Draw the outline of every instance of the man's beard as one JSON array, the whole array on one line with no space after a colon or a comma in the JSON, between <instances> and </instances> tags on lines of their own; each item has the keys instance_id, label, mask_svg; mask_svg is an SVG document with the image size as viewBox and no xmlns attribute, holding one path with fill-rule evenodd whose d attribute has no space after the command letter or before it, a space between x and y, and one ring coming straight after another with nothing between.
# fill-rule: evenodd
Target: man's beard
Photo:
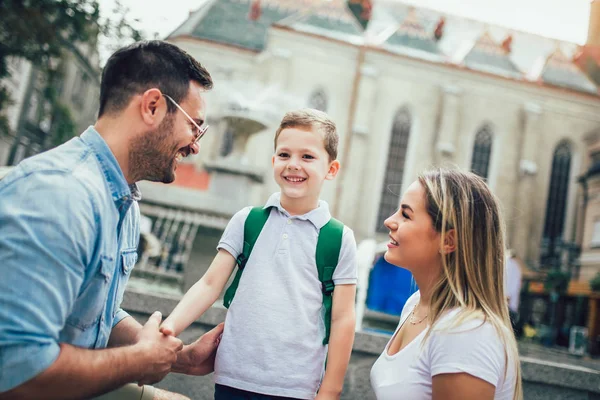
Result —
<instances>
[{"instance_id":1,"label":"man's beard","mask_svg":"<svg viewBox=\"0 0 600 400\"><path fill-rule=\"evenodd\" d=\"M186 157L190 151L189 147L179 149L173 142L174 131L174 116L167 116L156 130L145 133L136 137L131 140L129 155L129 170L135 181L146 180L165 183L170 183L174 181L175 177L174 167L176 155L179 151L183 151Z\"/></svg>"}]
</instances>

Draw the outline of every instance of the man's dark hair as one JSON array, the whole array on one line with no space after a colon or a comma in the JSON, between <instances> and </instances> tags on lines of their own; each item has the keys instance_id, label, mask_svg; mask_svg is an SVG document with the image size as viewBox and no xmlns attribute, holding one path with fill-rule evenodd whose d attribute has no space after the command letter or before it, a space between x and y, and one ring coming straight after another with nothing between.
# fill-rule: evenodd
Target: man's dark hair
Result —
<instances>
[{"instance_id":1,"label":"man's dark hair","mask_svg":"<svg viewBox=\"0 0 600 400\"><path fill-rule=\"evenodd\" d=\"M154 87L173 98L178 103L185 98L188 93L190 81L195 81L208 91L213 87L212 79L208 71L197 61L187 53L174 45L160 40L138 42L118 50L108 59L102 74L100 94L99 118L103 115L122 111L129 103L132 97ZM177 109L171 102L167 102L168 112L173 112Z\"/></svg>"}]
</instances>

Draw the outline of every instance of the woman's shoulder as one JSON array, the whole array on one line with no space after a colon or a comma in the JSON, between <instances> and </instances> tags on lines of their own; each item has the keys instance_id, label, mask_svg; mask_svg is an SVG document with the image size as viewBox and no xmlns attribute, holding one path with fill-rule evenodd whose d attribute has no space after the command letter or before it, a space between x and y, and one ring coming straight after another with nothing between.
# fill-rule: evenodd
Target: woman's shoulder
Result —
<instances>
[{"instance_id":1,"label":"woman's shoulder","mask_svg":"<svg viewBox=\"0 0 600 400\"><path fill-rule=\"evenodd\" d=\"M481 352L487 354L488 357L503 359L505 354L505 338L509 336L497 331L505 328L501 327L498 328L488 319L479 313L467 312L463 310L452 310L438 320L431 329L431 346L446 349L452 348L459 352L471 353L472 352Z\"/></svg>"}]
</instances>

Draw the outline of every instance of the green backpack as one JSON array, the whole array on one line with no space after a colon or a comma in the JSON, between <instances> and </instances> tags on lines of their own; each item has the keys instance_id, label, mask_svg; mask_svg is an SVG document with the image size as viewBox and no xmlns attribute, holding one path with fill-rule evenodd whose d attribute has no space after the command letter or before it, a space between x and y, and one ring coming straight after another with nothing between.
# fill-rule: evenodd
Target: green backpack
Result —
<instances>
[{"instance_id":1,"label":"green backpack","mask_svg":"<svg viewBox=\"0 0 600 400\"><path fill-rule=\"evenodd\" d=\"M320 230L316 250L316 263L318 271L318 276L321 283L323 296L323 305L325 309L325 314L324 318L325 326L325 337L322 344L328 344L330 333L332 302L332 296L335 286L332 278L337 265L342 242L344 224L332 217ZM224 305L228 309L235 295L242 273L251 253L255 243L270 214L271 208L253 207L245 221L244 228L244 241L243 250L236 260L238 267L236 274L231 284L224 294Z\"/></svg>"}]
</instances>

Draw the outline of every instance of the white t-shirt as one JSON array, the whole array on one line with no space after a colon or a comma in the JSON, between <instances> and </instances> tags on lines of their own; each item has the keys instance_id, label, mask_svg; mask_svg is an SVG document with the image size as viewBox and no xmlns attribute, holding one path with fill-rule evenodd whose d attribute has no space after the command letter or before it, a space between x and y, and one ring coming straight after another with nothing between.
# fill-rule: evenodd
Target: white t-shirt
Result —
<instances>
[{"instance_id":1,"label":"white t-shirt","mask_svg":"<svg viewBox=\"0 0 600 400\"><path fill-rule=\"evenodd\" d=\"M279 193L271 196L266 205L272 207L270 215L257 240L243 272L234 298L226 315L224 332L217 352L215 364L215 383L262 394L303 399L313 399L322 380L327 349L322 343L325 333L323 314L323 297L315 259L316 248L319 231L331 218L327 203L320 200L319 207L304 215L291 216L281 207ZM356 245L352 230L345 227L337 266L333 275L334 285L357 284ZM244 223L251 208L246 208L233 215L218 245L218 249L224 249L236 258L243 250Z\"/></svg>"},{"instance_id":2,"label":"white t-shirt","mask_svg":"<svg viewBox=\"0 0 600 400\"><path fill-rule=\"evenodd\" d=\"M429 328L428 327L403 349L394 355L388 355L389 342L371 370L371 383L378 400L406 399L415 400L432 400L432 377L439 374L450 373L466 373L489 382L496 387L494 400L512 400L516 381L513 360L509 358L507 374L505 380L505 350L495 329L490 323L479 320L470 320L457 327L445 331L436 328L423 345L423 339ZM395 333L408 317L420 296L418 291L410 297L403 309L399 325ZM459 311L453 310L439 320L442 325Z\"/></svg>"}]
</instances>

